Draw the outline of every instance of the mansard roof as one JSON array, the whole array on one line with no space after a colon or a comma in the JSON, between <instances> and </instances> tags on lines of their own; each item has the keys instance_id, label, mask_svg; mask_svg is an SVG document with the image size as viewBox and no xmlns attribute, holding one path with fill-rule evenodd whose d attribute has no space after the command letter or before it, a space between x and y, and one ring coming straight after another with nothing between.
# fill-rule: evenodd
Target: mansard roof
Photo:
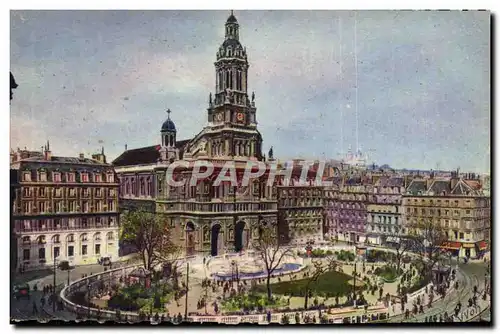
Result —
<instances>
[{"instance_id":1,"label":"mansard roof","mask_svg":"<svg viewBox=\"0 0 500 334\"><path fill-rule=\"evenodd\" d=\"M420 194L424 194L426 191L426 180L420 179L414 179L410 184L408 187L407 192L409 194L416 195L420 193Z\"/></svg>"},{"instance_id":2,"label":"mansard roof","mask_svg":"<svg viewBox=\"0 0 500 334\"><path fill-rule=\"evenodd\" d=\"M403 187L404 185L404 178L400 177L391 177L383 176L376 182L375 186L380 187Z\"/></svg>"},{"instance_id":3,"label":"mansard roof","mask_svg":"<svg viewBox=\"0 0 500 334\"><path fill-rule=\"evenodd\" d=\"M435 195L448 195L451 191L451 184L450 180L434 180L430 186L428 190L429 193L433 193Z\"/></svg>"},{"instance_id":4,"label":"mansard roof","mask_svg":"<svg viewBox=\"0 0 500 334\"><path fill-rule=\"evenodd\" d=\"M128 166L139 165L152 164L157 162L160 158L160 153L159 151L161 147L160 145L155 145L151 146L134 149L128 150L124 152L112 162L112 166ZM176 148L180 149L181 157L185 146L191 139L186 140L176 141Z\"/></svg>"},{"instance_id":5,"label":"mansard roof","mask_svg":"<svg viewBox=\"0 0 500 334\"><path fill-rule=\"evenodd\" d=\"M452 190L451 193L451 194L456 195L478 195L478 191L477 191L471 187L468 183L463 181L464 180L459 180L459 181Z\"/></svg>"}]
</instances>

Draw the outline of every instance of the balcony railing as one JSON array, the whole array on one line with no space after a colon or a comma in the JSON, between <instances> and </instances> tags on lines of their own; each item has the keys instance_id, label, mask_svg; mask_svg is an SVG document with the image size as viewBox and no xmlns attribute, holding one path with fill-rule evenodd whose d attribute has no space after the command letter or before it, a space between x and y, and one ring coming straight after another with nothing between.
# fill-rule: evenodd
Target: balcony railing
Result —
<instances>
[{"instance_id":1,"label":"balcony railing","mask_svg":"<svg viewBox=\"0 0 500 334\"><path fill-rule=\"evenodd\" d=\"M94 224L89 224L85 226L81 225L79 226L75 226L69 227L71 226L51 227L44 227L40 228L36 227L30 228L21 228L17 230L18 233L41 232L67 231L89 230L94 229L103 229L114 228L118 227L118 224L101 224L100 225Z\"/></svg>"},{"instance_id":2,"label":"balcony railing","mask_svg":"<svg viewBox=\"0 0 500 334\"><path fill-rule=\"evenodd\" d=\"M165 211L175 211L208 212L245 212L268 211L277 211L277 202L244 202L232 203L202 202L175 202L173 203L164 203Z\"/></svg>"}]
</instances>

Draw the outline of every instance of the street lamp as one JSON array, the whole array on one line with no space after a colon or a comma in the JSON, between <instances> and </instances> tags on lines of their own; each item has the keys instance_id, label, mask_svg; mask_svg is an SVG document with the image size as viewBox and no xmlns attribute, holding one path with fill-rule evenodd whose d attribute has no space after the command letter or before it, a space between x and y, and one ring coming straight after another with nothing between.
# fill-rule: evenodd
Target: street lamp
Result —
<instances>
[{"instance_id":1,"label":"street lamp","mask_svg":"<svg viewBox=\"0 0 500 334\"><path fill-rule=\"evenodd\" d=\"M54 265L53 272L54 270L53 281L53 292L52 296L53 302L52 301L53 307L53 312L57 311L56 310L56 302L55 298L56 294L56 278L57 262L57 258L55 252L54 253Z\"/></svg>"},{"instance_id":2,"label":"street lamp","mask_svg":"<svg viewBox=\"0 0 500 334\"><path fill-rule=\"evenodd\" d=\"M353 284L353 295L354 293L353 300L353 305L355 309L356 307L356 279L357 271L356 273L357 265L356 260L354 263L354 276L353 274L354 279Z\"/></svg>"},{"instance_id":3,"label":"street lamp","mask_svg":"<svg viewBox=\"0 0 500 334\"><path fill-rule=\"evenodd\" d=\"M91 283L88 283L87 288L88 288L87 292L88 290L88 297L87 295L88 301L88 317L90 320L91 308L90 304L91 300L91 295L90 297L91 289Z\"/></svg>"}]
</instances>

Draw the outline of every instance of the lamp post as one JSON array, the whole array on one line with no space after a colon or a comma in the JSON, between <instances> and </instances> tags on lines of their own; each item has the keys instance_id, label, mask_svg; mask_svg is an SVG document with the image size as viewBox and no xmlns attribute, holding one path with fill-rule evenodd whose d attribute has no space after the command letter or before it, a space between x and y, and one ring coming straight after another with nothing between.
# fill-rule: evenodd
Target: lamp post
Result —
<instances>
[{"instance_id":1,"label":"lamp post","mask_svg":"<svg viewBox=\"0 0 500 334\"><path fill-rule=\"evenodd\" d=\"M56 291L56 273L57 265L55 253L54 254L54 267L53 284L53 296L55 296L51 298L53 298L53 312L57 311L56 310L56 303L55 299Z\"/></svg>"},{"instance_id":2,"label":"lamp post","mask_svg":"<svg viewBox=\"0 0 500 334\"><path fill-rule=\"evenodd\" d=\"M186 277L186 290L185 305L185 309L184 316L185 320L187 320L188 308L188 300L189 282L189 262L187 262Z\"/></svg>"},{"instance_id":3,"label":"lamp post","mask_svg":"<svg viewBox=\"0 0 500 334\"><path fill-rule=\"evenodd\" d=\"M353 305L355 309L356 307L356 276L357 272L356 271L357 267L357 263L355 261L354 263L354 270L353 274L354 279L353 283Z\"/></svg>"},{"instance_id":4,"label":"lamp post","mask_svg":"<svg viewBox=\"0 0 500 334\"><path fill-rule=\"evenodd\" d=\"M88 291L87 289L88 294L87 292L88 297L87 295L88 301L88 317L90 320L91 308L90 304L91 300L91 295L90 297L91 289L91 285L92 284L88 283L87 287Z\"/></svg>"}]
</instances>

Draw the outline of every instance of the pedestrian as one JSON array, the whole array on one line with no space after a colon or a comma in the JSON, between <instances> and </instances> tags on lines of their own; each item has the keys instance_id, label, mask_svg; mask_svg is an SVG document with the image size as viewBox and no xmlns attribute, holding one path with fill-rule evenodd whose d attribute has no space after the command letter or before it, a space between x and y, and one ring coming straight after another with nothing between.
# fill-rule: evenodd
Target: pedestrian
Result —
<instances>
[{"instance_id":1,"label":"pedestrian","mask_svg":"<svg viewBox=\"0 0 500 334\"><path fill-rule=\"evenodd\" d=\"M44 307L45 303L45 298L42 296L40 301L42 309Z\"/></svg>"}]
</instances>

